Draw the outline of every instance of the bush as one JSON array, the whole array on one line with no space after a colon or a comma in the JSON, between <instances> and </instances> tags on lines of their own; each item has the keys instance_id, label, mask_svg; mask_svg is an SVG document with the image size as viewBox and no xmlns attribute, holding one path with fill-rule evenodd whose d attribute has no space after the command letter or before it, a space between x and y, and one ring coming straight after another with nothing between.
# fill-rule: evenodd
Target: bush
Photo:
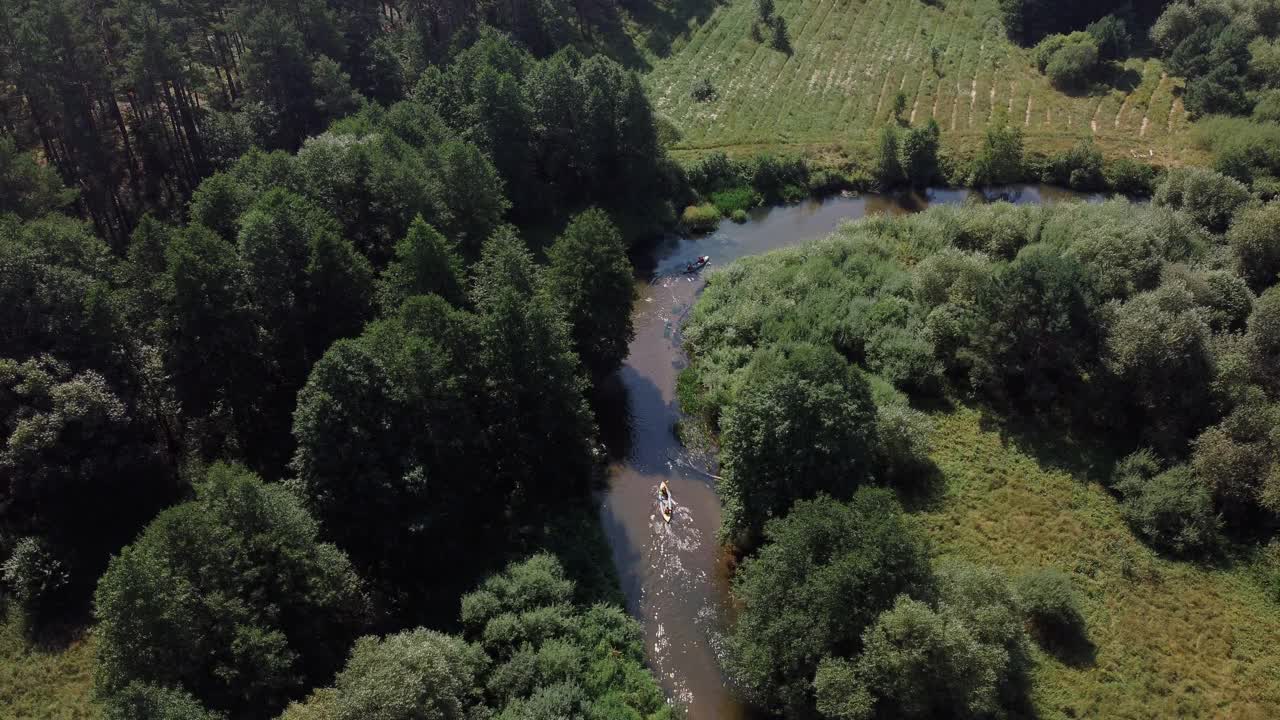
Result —
<instances>
[{"instance_id":1,"label":"bush","mask_svg":"<svg viewBox=\"0 0 1280 720\"><path fill-rule=\"evenodd\" d=\"M718 227L722 214L716 206L710 203L705 203L701 205L687 207L682 214L681 221L686 228L693 232L709 232L714 230Z\"/></svg>"},{"instance_id":2,"label":"bush","mask_svg":"<svg viewBox=\"0 0 1280 720\"><path fill-rule=\"evenodd\" d=\"M731 220L736 223L741 224L747 222L748 218L748 215L746 211L742 209L735 209L731 214Z\"/></svg>"},{"instance_id":3,"label":"bush","mask_svg":"<svg viewBox=\"0 0 1280 720\"><path fill-rule=\"evenodd\" d=\"M726 643L726 666L754 699L763 705L795 717L808 717L812 711L814 674L821 659L859 647L863 634L899 595L918 596L928 589L930 574L925 538L906 518L890 491L863 488L846 505L824 497L797 503L785 517L768 523L767 542L757 555L744 561L734 580L734 596L740 603L740 612Z\"/></svg>"},{"instance_id":4,"label":"bush","mask_svg":"<svg viewBox=\"0 0 1280 720\"><path fill-rule=\"evenodd\" d=\"M767 154L756 156L750 164L748 170L751 187L767 201L774 202L786 199L787 189L792 186L803 189L808 183L809 174L807 166L803 159L797 157L789 158L780 158Z\"/></svg>"},{"instance_id":5,"label":"bush","mask_svg":"<svg viewBox=\"0 0 1280 720\"><path fill-rule=\"evenodd\" d=\"M334 546L318 542L319 526L292 494L279 485L268 485L241 467L214 465L196 489L197 499L161 513L134 542L113 559L96 593L98 659L95 686L108 703L128 702L128 687L137 682L184 690L206 707L235 715L276 713L313 684L331 677L366 618L366 606L359 581L345 555Z\"/></svg>"},{"instance_id":6,"label":"bush","mask_svg":"<svg viewBox=\"0 0 1280 720\"><path fill-rule=\"evenodd\" d=\"M346 666L335 680L336 698L334 720L414 720L425 717L463 718L483 703L477 680L487 661L482 651L458 638L423 629L416 629L381 638L365 637L356 642Z\"/></svg>"},{"instance_id":7,"label":"bush","mask_svg":"<svg viewBox=\"0 0 1280 720\"><path fill-rule=\"evenodd\" d=\"M1076 643L1087 635L1086 625L1072 581L1067 575L1056 569L1043 569L1018 578L1017 591L1021 606L1041 642L1049 646L1058 646Z\"/></svg>"},{"instance_id":8,"label":"bush","mask_svg":"<svg viewBox=\"0 0 1280 720\"><path fill-rule=\"evenodd\" d=\"M1097 45L1101 59L1106 60L1121 60L1127 57L1132 43L1132 37L1124 20L1113 14L1104 17L1087 26L1086 31L1094 40Z\"/></svg>"},{"instance_id":9,"label":"bush","mask_svg":"<svg viewBox=\"0 0 1280 720\"><path fill-rule=\"evenodd\" d=\"M1045 73L1055 87L1062 89L1078 90L1085 86L1095 69L1098 59L1098 47L1091 41L1069 43L1054 52L1045 69Z\"/></svg>"},{"instance_id":10,"label":"bush","mask_svg":"<svg viewBox=\"0 0 1280 720\"><path fill-rule=\"evenodd\" d=\"M699 193L708 194L749 184L749 176L741 163L731 159L722 152L713 152L687 168L688 181Z\"/></svg>"},{"instance_id":11,"label":"bush","mask_svg":"<svg viewBox=\"0 0 1280 720\"><path fill-rule=\"evenodd\" d=\"M1245 209L1238 214L1227 233L1227 239L1236 257L1236 271L1247 280L1253 291L1261 292L1275 284L1280 277L1280 201L1274 201L1264 206Z\"/></svg>"},{"instance_id":12,"label":"bush","mask_svg":"<svg viewBox=\"0 0 1280 720\"><path fill-rule=\"evenodd\" d=\"M1236 212L1251 200L1248 188L1239 181L1209 169L1197 167L1182 167L1170 170L1157 188L1153 201L1156 206L1165 206L1185 211L1204 227L1213 232L1222 232L1227 229Z\"/></svg>"},{"instance_id":13,"label":"bush","mask_svg":"<svg viewBox=\"0 0 1280 720\"><path fill-rule=\"evenodd\" d=\"M1038 71L1044 73L1056 53L1060 50L1070 45L1086 44L1095 42L1092 36L1085 32L1078 31L1069 35L1057 34L1047 36L1032 49L1032 60Z\"/></svg>"},{"instance_id":14,"label":"bush","mask_svg":"<svg viewBox=\"0 0 1280 720\"><path fill-rule=\"evenodd\" d=\"M725 504L723 519L725 534L741 543L753 543L770 518L783 515L794 501L825 493L847 498L861 481L871 476L875 441L873 433L874 411L865 379L832 348L796 345L781 349L768 348L758 351L745 371L740 392L724 413L721 438L723 477L719 488Z\"/></svg>"},{"instance_id":15,"label":"bush","mask_svg":"<svg viewBox=\"0 0 1280 720\"><path fill-rule=\"evenodd\" d=\"M970 185L981 186L1010 184L1022 180L1024 174L1023 159L1023 141L1021 129L1015 126L989 126L984 143L970 173Z\"/></svg>"},{"instance_id":16,"label":"bush","mask_svg":"<svg viewBox=\"0 0 1280 720\"><path fill-rule=\"evenodd\" d=\"M39 537L24 537L17 541L9 557L0 567L0 579L9 589L28 625L35 625L55 611L63 599L62 594L70 583L70 574Z\"/></svg>"},{"instance_id":17,"label":"bush","mask_svg":"<svg viewBox=\"0 0 1280 720\"><path fill-rule=\"evenodd\" d=\"M1103 173L1103 160L1101 152L1094 146L1091 139L1086 139L1070 150L1051 157L1046 164L1041 179L1045 183L1068 187L1081 191L1093 191L1105 189L1106 183Z\"/></svg>"},{"instance_id":18,"label":"bush","mask_svg":"<svg viewBox=\"0 0 1280 720\"><path fill-rule=\"evenodd\" d=\"M1127 158L1118 158L1104 166L1103 172L1106 184L1113 191L1127 195L1135 196L1150 195L1156 178L1156 170L1152 166Z\"/></svg>"},{"instance_id":19,"label":"bush","mask_svg":"<svg viewBox=\"0 0 1280 720\"><path fill-rule=\"evenodd\" d=\"M704 76L699 78L693 83L690 94L693 99L698 102L706 102L716 98L717 92L714 86L708 78Z\"/></svg>"},{"instance_id":20,"label":"bush","mask_svg":"<svg viewBox=\"0 0 1280 720\"><path fill-rule=\"evenodd\" d=\"M1269 123L1257 123L1242 118L1214 117L1200 121L1194 126L1193 137L1198 144L1212 151L1214 156L1214 169L1243 183L1254 185L1254 189L1260 193L1280 176L1280 125Z\"/></svg>"},{"instance_id":21,"label":"bush","mask_svg":"<svg viewBox=\"0 0 1280 720\"><path fill-rule=\"evenodd\" d=\"M736 211L746 211L760 204L761 197L749 187L744 186L715 192L711 194L711 203L725 216L730 216Z\"/></svg>"},{"instance_id":22,"label":"bush","mask_svg":"<svg viewBox=\"0 0 1280 720\"><path fill-rule=\"evenodd\" d=\"M1258 99L1252 112L1252 119L1258 123L1280 124L1280 89L1272 89L1259 94Z\"/></svg>"},{"instance_id":23,"label":"bush","mask_svg":"<svg viewBox=\"0 0 1280 720\"><path fill-rule=\"evenodd\" d=\"M1121 513L1137 534L1144 537L1160 550L1179 555L1202 554L1217 545L1220 520L1215 512L1209 490L1185 464L1151 475L1152 471L1160 465L1144 459L1119 466L1112 486L1122 495Z\"/></svg>"}]
</instances>

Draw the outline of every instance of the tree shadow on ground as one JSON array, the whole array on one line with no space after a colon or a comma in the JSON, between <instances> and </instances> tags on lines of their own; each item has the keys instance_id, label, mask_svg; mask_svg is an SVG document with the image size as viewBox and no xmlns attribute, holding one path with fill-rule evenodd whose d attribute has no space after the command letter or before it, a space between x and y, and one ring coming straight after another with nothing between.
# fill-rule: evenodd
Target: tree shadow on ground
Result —
<instances>
[{"instance_id":1,"label":"tree shadow on ground","mask_svg":"<svg viewBox=\"0 0 1280 720\"><path fill-rule=\"evenodd\" d=\"M646 71L652 68L644 53L659 58L667 57L676 38L690 30L690 26L706 21L717 6L724 4L724 0L633 0L627 3L627 10L633 25L648 29L641 46L637 46L637 39L627 32L623 19L615 8L597 20L601 40L610 56L632 69Z\"/></svg>"},{"instance_id":2,"label":"tree shadow on ground","mask_svg":"<svg viewBox=\"0 0 1280 720\"><path fill-rule=\"evenodd\" d=\"M980 429L999 434L1003 443L1035 459L1042 467L1064 471L1078 478L1107 483L1118 459L1116 451L1099 440L1096 432L1080 428L1063 417L1013 413L1001 413L988 406L980 407Z\"/></svg>"},{"instance_id":3,"label":"tree shadow on ground","mask_svg":"<svg viewBox=\"0 0 1280 720\"><path fill-rule=\"evenodd\" d=\"M1106 85L1106 90L1118 90L1122 92L1129 93L1133 91L1141 84L1142 76L1137 70L1118 65L1114 65L1104 76L1103 81Z\"/></svg>"},{"instance_id":4,"label":"tree shadow on ground","mask_svg":"<svg viewBox=\"0 0 1280 720\"><path fill-rule=\"evenodd\" d=\"M1042 650L1063 664L1076 669L1090 668L1096 665L1097 655L1097 646L1088 636L1087 630L1071 628L1049 629L1033 628L1030 634Z\"/></svg>"}]
</instances>

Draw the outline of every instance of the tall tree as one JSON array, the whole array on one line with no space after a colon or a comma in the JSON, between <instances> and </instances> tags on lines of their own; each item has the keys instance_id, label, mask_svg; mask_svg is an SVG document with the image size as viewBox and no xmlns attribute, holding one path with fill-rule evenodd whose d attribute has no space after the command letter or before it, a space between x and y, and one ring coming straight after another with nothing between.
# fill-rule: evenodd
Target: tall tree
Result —
<instances>
[{"instance_id":1,"label":"tall tree","mask_svg":"<svg viewBox=\"0 0 1280 720\"><path fill-rule=\"evenodd\" d=\"M593 208L575 217L549 250L548 289L556 303L562 307L571 324L575 349L584 364L596 379L602 378L620 368L634 334L631 316L633 299L635 294L633 272L621 235L605 213Z\"/></svg>"}]
</instances>

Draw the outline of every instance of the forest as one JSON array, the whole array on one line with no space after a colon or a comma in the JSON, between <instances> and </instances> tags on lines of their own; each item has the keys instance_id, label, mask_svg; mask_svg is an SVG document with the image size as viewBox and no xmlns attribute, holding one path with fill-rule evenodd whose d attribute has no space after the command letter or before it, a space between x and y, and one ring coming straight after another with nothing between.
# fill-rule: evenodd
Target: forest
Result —
<instances>
[{"instance_id":1,"label":"forest","mask_svg":"<svg viewBox=\"0 0 1280 720\"><path fill-rule=\"evenodd\" d=\"M949 438L1053 436L1053 450L1089 461L1090 502L1169 580L1218 570L1223 599L1265 597L1232 631L1274 627L1280 596L1280 91L1275 86L1280 6L1270 0L1083 3L1066 11L1038 0L971 0L844 3L921 29L963 12L953 44L904 35L900 43L922 80L838 92L864 105L829 113L785 88L786 113L761 122L761 90L689 68L717 32L764 64L835 63L817 52L809 0L704 0L0 0L0 667L0 716L164 720L656 719L685 714L654 666L644 621L624 596L599 507L620 451L609 434L637 323L636 293L664 239L692 237L773 207L848 194L1041 183L1115 198L1034 208L995 201L864 220L820 241L714 269L681 334L691 364L679 376L680 435L713 454L736 620L721 637L724 678L756 708L790 718L995 717L1042 715L1058 669L1105 642L1093 581L1047 560L1012 571L937 529L955 494L953 464L997 473L997 460L954 459ZM1033 97L1073 108L1139 56L1162 67L1144 102L1169 93L1160 147L1195 147L1191 155L1117 150L1118 135L1147 142L1147 124L1056 137L1031 122ZM941 79L972 65L974 38L1037 83L1025 111L963 82L969 115ZM1280 658L1263 651L1232 678L1263 670L1243 707L1266 714L1280 707ZM796 122L825 144L830 126L858 134L836 152L752 139Z\"/></svg>"}]
</instances>

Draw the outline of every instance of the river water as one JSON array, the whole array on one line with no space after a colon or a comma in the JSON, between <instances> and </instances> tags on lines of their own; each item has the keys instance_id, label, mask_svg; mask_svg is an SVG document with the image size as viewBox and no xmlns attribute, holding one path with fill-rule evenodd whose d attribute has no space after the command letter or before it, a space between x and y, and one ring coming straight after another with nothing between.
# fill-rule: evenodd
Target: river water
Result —
<instances>
[{"instance_id":1,"label":"river water","mask_svg":"<svg viewBox=\"0 0 1280 720\"><path fill-rule=\"evenodd\" d=\"M720 508L712 476L716 471L712 461L685 450L672 429L680 414L675 394L676 377L687 361L681 347L680 328L708 274L739 258L825 236L845 221L881 213L901 214L919 211L933 204L960 204L970 200L1002 199L1021 204L1051 203L1065 200L1098 198L1046 186L1029 185L998 189L985 195L968 190L938 189L896 196L839 196L754 211L746 224L725 223L708 235L669 238L637 262L644 277L638 284L634 321L636 335L621 374L619 426L602 428L615 456L600 511L630 612L643 623L648 660L672 703L683 708L689 720L743 720L762 717L737 700L717 661L718 640L727 608L729 569L715 536L720 523ZM656 508L656 491L662 479L667 482L678 507L668 526ZM702 255L711 255L712 265L697 275L684 274L686 261Z\"/></svg>"}]
</instances>

